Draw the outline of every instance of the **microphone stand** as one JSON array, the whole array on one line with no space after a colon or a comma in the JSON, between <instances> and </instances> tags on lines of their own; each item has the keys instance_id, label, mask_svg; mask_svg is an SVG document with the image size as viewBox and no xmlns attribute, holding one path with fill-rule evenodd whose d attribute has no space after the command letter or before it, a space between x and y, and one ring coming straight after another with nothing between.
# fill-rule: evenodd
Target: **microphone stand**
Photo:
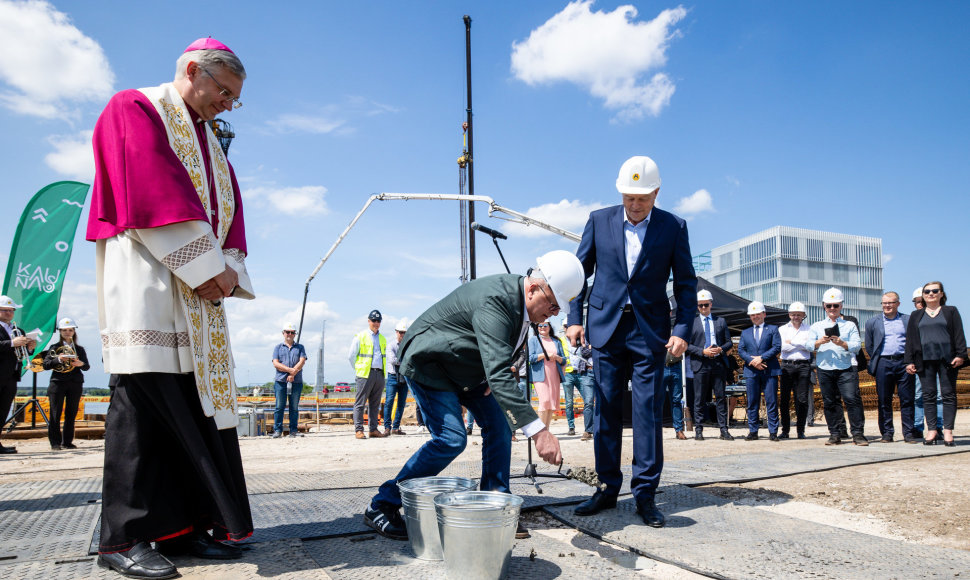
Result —
<instances>
[{"instance_id":1,"label":"microphone stand","mask_svg":"<svg viewBox=\"0 0 970 580\"><path fill-rule=\"evenodd\" d=\"M540 485L536 478L565 479L570 479L567 475L561 473L562 464L559 465L560 472L547 474L539 473L532 454L533 445L531 437L527 437L527 463L522 474L518 475L510 475L510 479L525 478L531 481L536 490L540 494L544 493ZM527 374L525 398L531 404L531 372L528 359L526 359L526 368ZM491 234L492 240L505 268L507 273L511 273L503 254L498 243L497 235ZM535 328L534 324L530 324L534 332Z\"/></svg>"},{"instance_id":2,"label":"microphone stand","mask_svg":"<svg viewBox=\"0 0 970 580\"><path fill-rule=\"evenodd\" d=\"M46 425L49 426L50 423L46 413L41 406L37 397L37 372L32 370L32 394L30 399L15 409L9 421L10 426L6 429L8 434L17 426L17 417L22 411L26 422L26 413L28 408L33 407L31 414L31 428L36 428L36 413L39 411ZM6 426L6 421L3 426Z\"/></svg>"}]
</instances>

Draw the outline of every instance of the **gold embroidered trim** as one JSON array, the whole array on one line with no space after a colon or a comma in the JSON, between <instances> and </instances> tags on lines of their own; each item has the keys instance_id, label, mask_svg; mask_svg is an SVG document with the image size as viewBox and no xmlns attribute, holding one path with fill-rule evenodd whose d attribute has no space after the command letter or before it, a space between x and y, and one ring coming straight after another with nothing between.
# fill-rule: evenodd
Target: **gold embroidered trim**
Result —
<instances>
[{"instance_id":1,"label":"gold embroidered trim","mask_svg":"<svg viewBox=\"0 0 970 580\"><path fill-rule=\"evenodd\" d=\"M175 271L202 255L214 249L211 241L207 235L203 235L175 251L169 254L162 259L162 263L172 270Z\"/></svg>"},{"instance_id":2,"label":"gold embroidered trim","mask_svg":"<svg viewBox=\"0 0 970 580\"><path fill-rule=\"evenodd\" d=\"M190 346L188 333L182 332L174 333L147 329L145 330L134 330L121 332L101 333L102 348L118 348L130 346L156 346L170 348L186 347Z\"/></svg>"}]
</instances>

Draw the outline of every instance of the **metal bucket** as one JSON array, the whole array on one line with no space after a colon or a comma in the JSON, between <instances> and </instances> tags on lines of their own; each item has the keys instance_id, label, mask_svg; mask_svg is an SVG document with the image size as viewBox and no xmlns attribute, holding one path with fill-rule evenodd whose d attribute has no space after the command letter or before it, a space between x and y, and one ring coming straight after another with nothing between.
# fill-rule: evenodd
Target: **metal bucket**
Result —
<instances>
[{"instance_id":1,"label":"metal bucket","mask_svg":"<svg viewBox=\"0 0 970 580\"><path fill-rule=\"evenodd\" d=\"M488 491L461 491L439 494L434 500L447 577L456 580L493 580L508 577L513 541L523 500L521 497L505 493Z\"/></svg>"},{"instance_id":2,"label":"metal bucket","mask_svg":"<svg viewBox=\"0 0 970 580\"><path fill-rule=\"evenodd\" d=\"M425 560L442 560L442 551L433 501L436 496L445 492L473 490L478 486L478 480L460 477L425 477L402 481L397 484L400 491L406 527L411 546L417 558Z\"/></svg>"}]
</instances>

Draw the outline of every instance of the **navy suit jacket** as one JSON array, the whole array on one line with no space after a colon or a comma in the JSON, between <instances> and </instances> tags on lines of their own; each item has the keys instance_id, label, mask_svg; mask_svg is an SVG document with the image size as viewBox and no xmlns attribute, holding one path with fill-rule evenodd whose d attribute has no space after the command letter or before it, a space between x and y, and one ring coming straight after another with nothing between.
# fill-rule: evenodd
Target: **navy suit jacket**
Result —
<instances>
[{"instance_id":1,"label":"navy suit jacket","mask_svg":"<svg viewBox=\"0 0 970 580\"><path fill-rule=\"evenodd\" d=\"M704 361L709 359L703 353L707 339L702 316L698 315L694 320L688 344L688 352L691 356L692 371L696 372L700 370ZM716 345L721 347L722 354L710 360L728 369L727 354L733 346L726 321L720 317L712 315L712 319Z\"/></svg>"},{"instance_id":2,"label":"navy suit jacket","mask_svg":"<svg viewBox=\"0 0 970 580\"><path fill-rule=\"evenodd\" d=\"M629 298L639 328L650 350L655 352L663 350L671 334L686 340L691 319L696 315L696 276L693 267L686 221L657 207L652 210L639 257L630 276L627 271L623 225L625 217L623 205L617 205L592 212L587 222L577 253L588 278L596 273L591 289L586 283L578 296L570 302L569 325L583 324L583 301L588 298L589 309L586 322L588 342L595 348L602 348L611 338L620 320L624 306ZM673 328L670 323L670 306L666 292L666 283L673 272L673 291L677 306Z\"/></svg>"},{"instance_id":3,"label":"navy suit jacket","mask_svg":"<svg viewBox=\"0 0 970 580\"><path fill-rule=\"evenodd\" d=\"M771 375L781 375L780 365L777 358L781 351L781 337L776 326L764 324L760 342L756 343L754 339L754 328L750 327L742 331L739 343L739 354L745 363L744 370L744 377L755 377L767 371ZM748 364L756 356L761 356L767 367L766 371L757 371Z\"/></svg>"},{"instance_id":4,"label":"navy suit jacket","mask_svg":"<svg viewBox=\"0 0 970 580\"><path fill-rule=\"evenodd\" d=\"M870 358L868 365L868 372L873 376L875 376L876 367L881 356L881 353L884 347L885 333L885 328L883 323L884 317L882 313L866 321L865 328L864 343ZM905 334L909 319L909 314L898 313L902 322L904 335L903 344L905 347Z\"/></svg>"}]
</instances>

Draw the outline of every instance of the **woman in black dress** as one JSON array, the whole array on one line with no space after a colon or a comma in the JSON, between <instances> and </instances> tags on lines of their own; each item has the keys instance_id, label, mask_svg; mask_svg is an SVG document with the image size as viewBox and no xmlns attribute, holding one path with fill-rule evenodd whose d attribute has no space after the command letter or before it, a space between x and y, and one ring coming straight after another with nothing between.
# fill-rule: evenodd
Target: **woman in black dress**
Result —
<instances>
[{"instance_id":1,"label":"woman in black dress","mask_svg":"<svg viewBox=\"0 0 970 580\"><path fill-rule=\"evenodd\" d=\"M61 318L57 325L60 335L60 340L52 345L46 355L43 364L44 369L54 370L48 388L48 394L50 405L50 417L48 433L51 448L55 450L77 448L73 443L75 419L81 398L84 378L82 372L90 368L84 348L77 344L76 330L77 326L71 318ZM64 426L62 435L60 424L62 409L64 413Z\"/></svg>"},{"instance_id":2,"label":"woman in black dress","mask_svg":"<svg viewBox=\"0 0 970 580\"><path fill-rule=\"evenodd\" d=\"M935 409L937 396L937 379L938 377L943 407L943 438L945 446L954 446L953 432L956 410L956 382L958 369L962 366L967 355L967 345L960 314L955 307L946 305L946 295L941 282L935 281L924 284L922 292L923 309L914 311L910 316L907 328L904 360L907 372L911 374L918 373L923 390L923 403L925 409ZM924 445L935 445L938 439L936 414L928 411L925 415L928 430L924 440Z\"/></svg>"}]
</instances>

